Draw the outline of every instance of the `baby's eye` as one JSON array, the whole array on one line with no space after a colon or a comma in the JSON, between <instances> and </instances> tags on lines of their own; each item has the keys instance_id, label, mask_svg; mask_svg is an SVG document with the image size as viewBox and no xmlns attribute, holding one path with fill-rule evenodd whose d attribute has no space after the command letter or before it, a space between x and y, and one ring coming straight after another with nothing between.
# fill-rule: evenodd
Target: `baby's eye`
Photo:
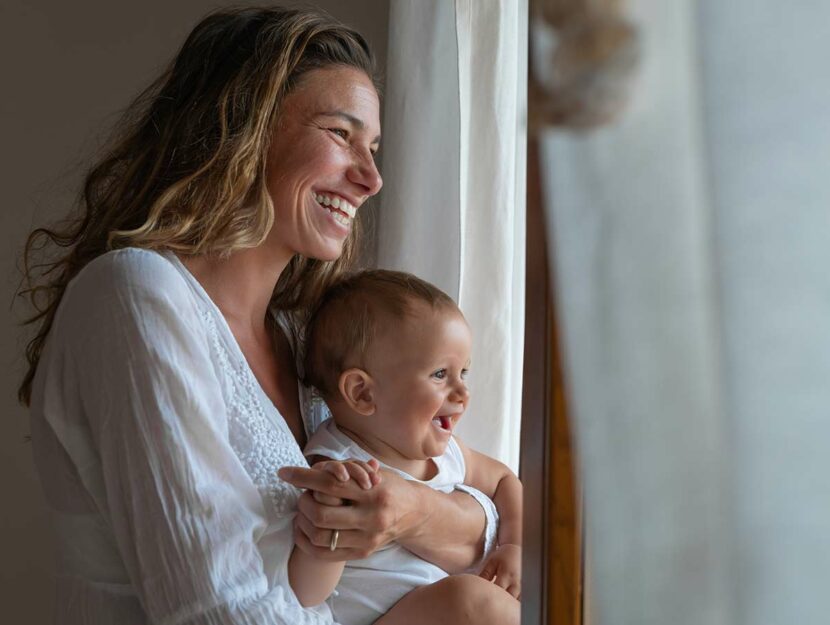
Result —
<instances>
[{"instance_id":1,"label":"baby's eye","mask_svg":"<svg viewBox=\"0 0 830 625\"><path fill-rule=\"evenodd\" d=\"M469 370L467 369L462 369L460 375L461 379L466 379L468 375Z\"/></svg>"},{"instance_id":2,"label":"baby's eye","mask_svg":"<svg viewBox=\"0 0 830 625\"><path fill-rule=\"evenodd\" d=\"M447 369L443 368L433 372L432 377L436 379L441 380L445 379L447 374Z\"/></svg>"}]
</instances>

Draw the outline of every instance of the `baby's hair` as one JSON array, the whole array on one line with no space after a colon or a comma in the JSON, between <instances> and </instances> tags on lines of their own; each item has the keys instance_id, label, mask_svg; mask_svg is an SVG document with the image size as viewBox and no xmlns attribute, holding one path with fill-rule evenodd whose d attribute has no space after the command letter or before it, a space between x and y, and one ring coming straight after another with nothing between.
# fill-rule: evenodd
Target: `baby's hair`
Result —
<instances>
[{"instance_id":1,"label":"baby's hair","mask_svg":"<svg viewBox=\"0 0 830 625\"><path fill-rule=\"evenodd\" d=\"M425 304L435 311L446 310L460 313L457 304L439 288L411 274L397 271L376 269L349 274L335 282L322 296L313 310L307 324L303 383L316 387L326 400L336 397L340 373L352 367L364 368L366 355L379 331L390 324L403 322L417 314L416 303Z\"/></svg>"}]
</instances>

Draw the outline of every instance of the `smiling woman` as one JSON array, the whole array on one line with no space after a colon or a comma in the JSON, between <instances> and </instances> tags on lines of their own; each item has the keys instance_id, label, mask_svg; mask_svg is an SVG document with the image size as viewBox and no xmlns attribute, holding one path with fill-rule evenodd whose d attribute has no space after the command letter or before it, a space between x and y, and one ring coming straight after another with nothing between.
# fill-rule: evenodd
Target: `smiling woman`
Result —
<instances>
[{"instance_id":1,"label":"smiling woman","mask_svg":"<svg viewBox=\"0 0 830 625\"><path fill-rule=\"evenodd\" d=\"M367 199L378 192L383 182L373 160L380 141L378 92L365 72L350 67L338 66L309 72L285 101L267 159L266 184L275 207L274 219L279 226L269 233L269 244L282 247L290 257L296 252L307 257L333 261L339 257L357 210Z\"/></svg>"},{"instance_id":2,"label":"smiling woman","mask_svg":"<svg viewBox=\"0 0 830 625\"><path fill-rule=\"evenodd\" d=\"M58 538L58 608L63 624L81 625L171 622L199 625L333 623L329 607L300 601L289 578L288 561L300 549L332 563L365 556L392 541L449 572L463 571L478 562L496 527L484 518L489 502L458 491L448 495L388 474L368 490L307 465L300 448L327 413L297 381L304 318L322 291L351 263L359 239L354 212L382 186L373 157L380 138L379 107L369 47L358 33L312 10L232 9L211 14L196 26L169 69L130 106L116 138L85 181L78 217L64 230L38 229L29 237L26 256L37 331L27 350L29 370L20 387L20 399L30 406L34 454ZM499 588L488 584L471 595L449 594L444 613L454 623L470 622L469 600ZM45 265L31 264L45 248Z\"/></svg>"}]
</instances>

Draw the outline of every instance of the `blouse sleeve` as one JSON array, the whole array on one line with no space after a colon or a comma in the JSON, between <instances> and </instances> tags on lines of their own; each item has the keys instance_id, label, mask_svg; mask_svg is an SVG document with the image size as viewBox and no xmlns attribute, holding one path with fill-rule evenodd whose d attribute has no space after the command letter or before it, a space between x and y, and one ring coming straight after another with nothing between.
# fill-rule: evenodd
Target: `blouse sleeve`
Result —
<instances>
[{"instance_id":1,"label":"blouse sleeve","mask_svg":"<svg viewBox=\"0 0 830 625\"><path fill-rule=\"evenodd\" d=\"M206 331L186 281L168 261L155 253L131 250L86 268L66 293L53 334L72 373L68 378L82 408L91 442L91 457L80 471L86 478L100 512L111 527L130 580L151 623L202 625L256 625L332 622L301 608L289 589L269 584L256 541L268 527L261 496L229 444L226 406L211 356Z\"/></svg>"}]
</instances>

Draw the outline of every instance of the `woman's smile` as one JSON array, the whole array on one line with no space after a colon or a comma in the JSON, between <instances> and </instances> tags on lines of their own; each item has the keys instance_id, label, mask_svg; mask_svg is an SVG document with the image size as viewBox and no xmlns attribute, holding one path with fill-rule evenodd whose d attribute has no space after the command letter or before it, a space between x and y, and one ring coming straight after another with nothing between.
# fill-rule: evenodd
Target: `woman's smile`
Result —
<instances>
[{"instance_id":1,"label":"woman's smile","mask_svg":"<svg viewBox=\"0 0 830 625\"><path fill-rule=\"evenodd\" d=\"M313 196L316 202L323 208L328 211L337 223L349 228L357 212L357 208L347 200L335 195L318 193L314 193Z\"/></svg>"}]
</instances>

